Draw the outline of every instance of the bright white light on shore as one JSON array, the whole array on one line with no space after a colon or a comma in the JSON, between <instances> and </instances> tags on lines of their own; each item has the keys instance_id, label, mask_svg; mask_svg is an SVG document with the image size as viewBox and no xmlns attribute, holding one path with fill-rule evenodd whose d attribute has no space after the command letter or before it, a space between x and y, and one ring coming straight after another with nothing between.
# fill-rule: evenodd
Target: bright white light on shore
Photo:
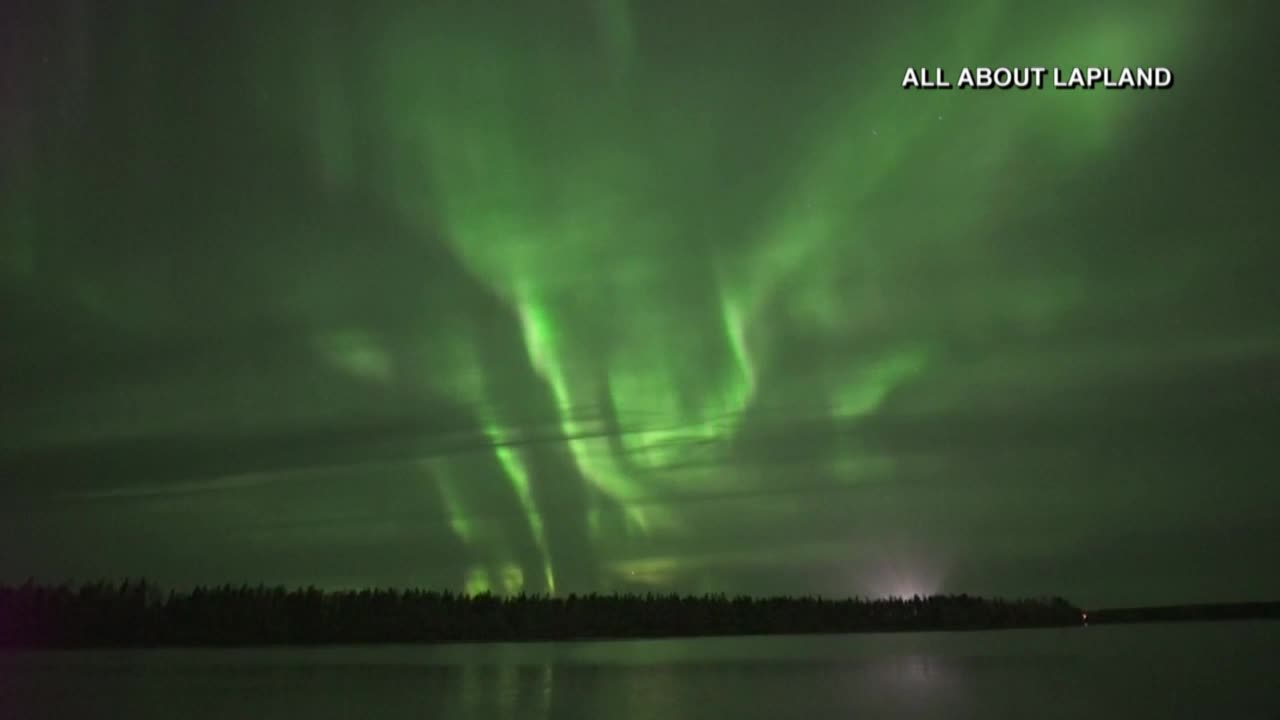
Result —
<instances>
[{"instance_id":1,"label":"bright white light on shore","mask_svg":"<svg viewBox=\"0 0 1280 720\"><path fill-rule=\"evenodd\" d=\"M921 567L908 563L895 563L881 568L872 580L871 589L873 596L910 598L915 595L926 597L939 593L941 586L941 579L937 574L924 571Z\"/></svg>"},{"instance_id":2,"label":"bright white light on shore","mask_svg":"<svg viewBox=\"0 0 1280 720\"><path fill-rule=\"evenodd\" d=\"M859 544L847 557L843 568L849 587L849 593L871 598L899 597L908 599L914 596L927 597L943 592L946 574L944 569L947 565L945 549L926 546L908 539L900 539L896 541L871 544Z\"/></svg>"}]
</instances>

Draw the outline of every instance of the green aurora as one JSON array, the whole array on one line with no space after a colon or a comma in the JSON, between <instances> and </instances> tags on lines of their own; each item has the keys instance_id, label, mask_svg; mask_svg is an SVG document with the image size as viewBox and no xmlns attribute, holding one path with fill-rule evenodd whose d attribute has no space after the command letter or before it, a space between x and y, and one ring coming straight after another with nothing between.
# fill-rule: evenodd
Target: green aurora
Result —
<instances>
[{"instance_id":1,"label":"green aurora","mask_svg":"<svg viewBox=\"0 0 1280 720\"><path fill-rule=\"evenodd\" d=\"M1066 594L1086 604L1235 598L1280 592L1264 551L1280 543L1272 434L1279 406L1280 296L1274 281L1275 85L1248 84L1241 68L1264 66L1261 4L1178 2L901 4L891 12L853 3L556 1L541 3L36 3L9 12L0 129L0 303L5 309L0 464L11 505L1 510L0 577L148 576L175 584L248 580L333 586L411 584L509 593L638 589L863 594L951 591ZM1177 83L1168 91L903 91L907 66L1170 66Z\"/></svg>"}]
</instances>

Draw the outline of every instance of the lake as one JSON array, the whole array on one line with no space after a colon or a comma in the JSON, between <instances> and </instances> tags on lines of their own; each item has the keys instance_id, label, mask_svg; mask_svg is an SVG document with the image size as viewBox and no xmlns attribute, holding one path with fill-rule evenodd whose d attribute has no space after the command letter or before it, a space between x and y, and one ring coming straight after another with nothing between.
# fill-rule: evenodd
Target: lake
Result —
<instances>
[{"instance_id":1,"label":"lake","mask_svg":"<svg viewBox=\"0 0 1280 720\"><path fill-rule=\"evenodd\" d=\"M1103 718L1280 718L1280 621L1138 625L958 633L924 633L749 637L480 645L43 652L0 652L0 717L11 718L355 718L663 718Z\"/></svg>"}]
</instances>

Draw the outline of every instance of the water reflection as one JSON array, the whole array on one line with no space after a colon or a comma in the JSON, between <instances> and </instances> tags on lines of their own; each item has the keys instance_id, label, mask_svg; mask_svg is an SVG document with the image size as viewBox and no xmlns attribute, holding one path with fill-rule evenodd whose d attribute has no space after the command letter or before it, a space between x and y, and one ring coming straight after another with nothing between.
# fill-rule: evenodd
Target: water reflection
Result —
<instances>
[{"instance_id":1,"label":"water reflection","mask_svg":"<svg viewBox=\"0 0 1280 720\"><path fill-rule=\"evenodd\" d=\"M553 717L554 664L548 660L534 665L514 659L503 662L499 651L497 657L455 665L427 664L421 668L419 689L431 688L433 700L428 715L444 717L483 717L504 720L508 718L538 720Z\"/></svg>"},{"instance_id":2,"label":"water reflection","mask_svg":"<svg viewBox=\"0 0 1280 720\"><path fill-rule=\"evenodd\" d=\"M1280 709L1280 691L1269 671L1280 664L1280 622L981 633L784 637L436 647L362 647L299 649L179 650L0 654L0 717L258 718L513 718L543 720L550 718L685 718L874 717L878 718L1271 717Z\"/></svg>"}]
</instances>

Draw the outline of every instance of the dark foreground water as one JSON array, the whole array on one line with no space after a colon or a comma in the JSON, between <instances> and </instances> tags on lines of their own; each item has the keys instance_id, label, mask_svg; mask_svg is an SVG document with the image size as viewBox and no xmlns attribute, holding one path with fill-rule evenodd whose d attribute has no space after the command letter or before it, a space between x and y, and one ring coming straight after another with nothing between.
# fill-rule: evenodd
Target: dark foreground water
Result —
<instances>
[{"instance_id":1,"label":"dark foreground water","mask_svg":"<svg viewBox=\"0 0 1280 720\"><path fill-rule=\"evenodd\" d=\"M1280 720L1280 621L1100 627L1000 632L730 638L428 647L395 646L288 649L110 651L0 653L0 718L300 718L610 718L1088 718L1260 718Z\"/></svg>"}]
</instances>

